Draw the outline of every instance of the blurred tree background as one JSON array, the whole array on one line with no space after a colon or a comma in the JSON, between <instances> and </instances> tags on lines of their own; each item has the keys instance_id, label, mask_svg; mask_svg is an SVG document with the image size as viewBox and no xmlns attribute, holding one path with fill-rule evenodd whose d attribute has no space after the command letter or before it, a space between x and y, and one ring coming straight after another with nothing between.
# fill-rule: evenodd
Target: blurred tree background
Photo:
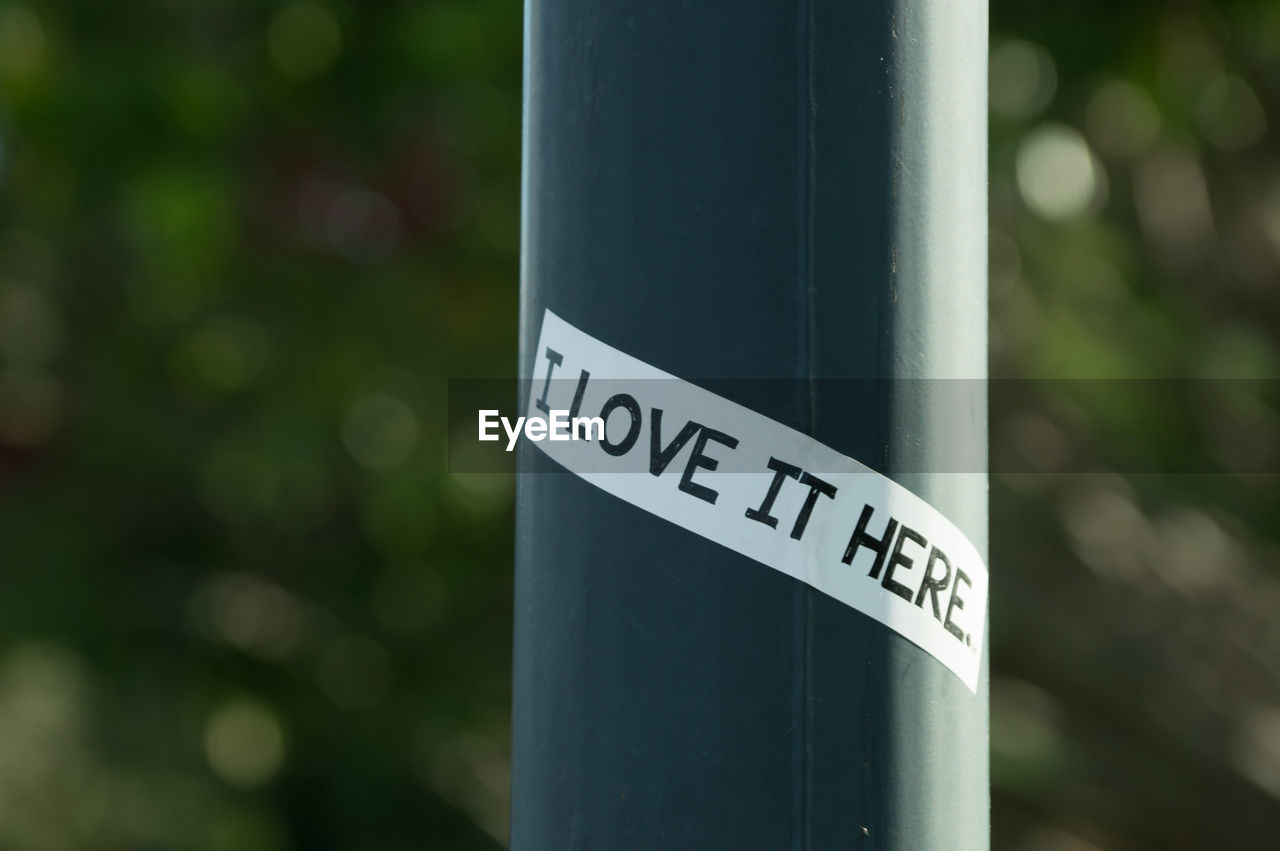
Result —
<instances>
[{"instance_id":1,"label":"blurred tree background","mask_svg":"<svg viewBox=\"0 0 1280 851\"><path fill-rule=\"evenodd\" d=\"M518 0L0 2L0 849L208 849L488 849L504 842L508 790L512 491L507 477L449 475L445 461L445 379L515 374L522 13ZM994 847L1039 851L1280 847L1280 410L1226 379L1275 379L1280 371L1280 6L1272 0L1203 3L995 0L992 11L991 288L993 377L1016 380L993 408L992 770ZM1164 417L1115 379L1202 378L1184 422ZM1193 467L1135 463L1152 444Z\"/></svg>"}]
</instances>

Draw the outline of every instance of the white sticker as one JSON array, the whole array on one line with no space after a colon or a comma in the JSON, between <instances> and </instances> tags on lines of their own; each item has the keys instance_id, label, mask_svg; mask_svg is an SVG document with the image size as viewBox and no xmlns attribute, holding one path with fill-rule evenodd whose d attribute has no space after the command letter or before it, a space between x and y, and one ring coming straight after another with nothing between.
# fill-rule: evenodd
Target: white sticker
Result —
<instances>
[{"instance_id":1,"label":"white sticker","mask_svg":"<svg viewBox=\"0 0 1280 851\"><path fill-rule=\"evenodd\" d=\"M976 693L987 605L988 571L976 548L954 524L922 499L886 477L791 428L636 359L571 326L549 310L544 315L536 356L527 418L584 418L577 436L593 439L542 438L529 442L570 471L615 497L803 582L890 627L941 662ZM605 421L603 439L586 421L594 417Z\"/></svg>"}]
</instances>

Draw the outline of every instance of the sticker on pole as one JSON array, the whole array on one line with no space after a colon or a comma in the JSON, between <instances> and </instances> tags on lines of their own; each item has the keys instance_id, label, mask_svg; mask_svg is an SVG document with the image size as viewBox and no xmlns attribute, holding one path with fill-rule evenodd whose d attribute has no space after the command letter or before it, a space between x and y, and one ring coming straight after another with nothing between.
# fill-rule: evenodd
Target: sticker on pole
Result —
<instances>
[{"instance_id":1,"label":"sticker on pole","mask_svg":"<svg viewBox=\"0 0 1280 851\"><path fill-rule=\"evenodd\" d=\"M988 571L976 548L953 523L915 494L881 474L798 431L636 359L571 326L549 310L544 313L524 425L529 442L571 472L617 498L807 584L888 626L944 665L976 692L987 605ZM481 439L497 440L485 434L485 413L481 412Z\"/></svg>"}]
</instances>

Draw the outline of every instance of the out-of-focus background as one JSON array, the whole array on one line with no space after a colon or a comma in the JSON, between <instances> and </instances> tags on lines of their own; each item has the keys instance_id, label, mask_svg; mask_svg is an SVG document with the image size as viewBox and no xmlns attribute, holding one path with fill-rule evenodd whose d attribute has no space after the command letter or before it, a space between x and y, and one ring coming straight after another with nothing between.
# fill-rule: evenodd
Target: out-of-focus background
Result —
<instances>
[{"instance_id":1,"label":"out-of-focus background","mask_svg":"<svg viewBox=\"0 0 1280 851\"><path fill-rule=\"evenodd\" d=\"M244 851L501 847L508 797L512 494L509 477L449 475L444 452L445 379L515 374L522 13L517 0L0 2L0 850L185 849ZM994 847L1029 851L1280 848L1280 476L1280 411L1248 394L1217 392L1224 378L1277 379L1280 365L1280 4L994 0L991 63L991 373L998 378L1194 378L1204 389L1188 420L1171 424L1120 391L1072 393L1086 381L1003 395L993 414L993 458L1002 459L992 487L992 759ZM1114 461L1110 448L1148 444L1197 460L1194 474Z\"/></svg>"}]
</instances>

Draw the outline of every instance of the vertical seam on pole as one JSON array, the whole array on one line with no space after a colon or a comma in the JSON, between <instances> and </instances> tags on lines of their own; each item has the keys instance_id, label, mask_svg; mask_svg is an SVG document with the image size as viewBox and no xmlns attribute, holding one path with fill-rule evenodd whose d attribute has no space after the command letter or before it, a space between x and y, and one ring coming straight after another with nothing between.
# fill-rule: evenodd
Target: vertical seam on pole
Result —
<instances>
[{"instance_id":1,"label":"vertical seam on pole","mask_svg":"<svg viewBox=\"0 0 1280 851\"><path fill-rule=\"evenodd\" d=\"M806 220L804 249L808 276L807 301L808 372L809 432L815 433L817 416L814 378L816 347L816 287L814 269L814 226L816 195L816 115L815 74L815 15L814 0L806 0L806 49L804 55L807 99L803 106L806 117ZM804 735L805 752L804 795L804 850L812 851L812 771L813 653L813 603L815 590L806 585L804 589L805 604L804 671L805 694L804 699L805 720Z\"/></svg>"},{"instance_id":2,"label":"vertical seam on pole","mask_svg":"<svg viewBox=\"0 0 1280 851\"><path fill-rule=\"evenodd\" d=\"M792 624L791 723L793 740L791 758L792 780L790 794L792 813L792 851L805 851L805 780L807 773L807 710L805 706L807 671L804 666L804 585L795 581L792 593ZM795 283L798 293L807 291L808 278L806 264L807 201L806 182L808 149L803 104L807 101L804 57L807 53L806 0L795 0L795 94L796 114L794 166L795 176L794 201ZM804 306L797 316L797 373L807 380L810 367L809 346L808 297L800 300ZM798 412L803 431L811 433L811 423L806 404Z\"/></svg>"},{"instance_id":3,"label":"vertical seam on pole","mask_svg":"<svg viewBox=\"0 0 1280 851\"><path fill-rule=\"evenodd\" d=\"M796 96L796 198L796 284L802 308L799 320L797 371L803 379L799 413L803 431L813 435L816 423L814 376L815 335L814 330L816 312L813 264L814 164L815 120L813 38L814 11L813 0L796 0ZM793 704L798 731L798 751L793 758L796 786L792 792L796 823L793 844L797 851L811 851L812 783L812 730L812 589L798 582L793 610L794 646Z\"/></svg>"}]
</instances>

